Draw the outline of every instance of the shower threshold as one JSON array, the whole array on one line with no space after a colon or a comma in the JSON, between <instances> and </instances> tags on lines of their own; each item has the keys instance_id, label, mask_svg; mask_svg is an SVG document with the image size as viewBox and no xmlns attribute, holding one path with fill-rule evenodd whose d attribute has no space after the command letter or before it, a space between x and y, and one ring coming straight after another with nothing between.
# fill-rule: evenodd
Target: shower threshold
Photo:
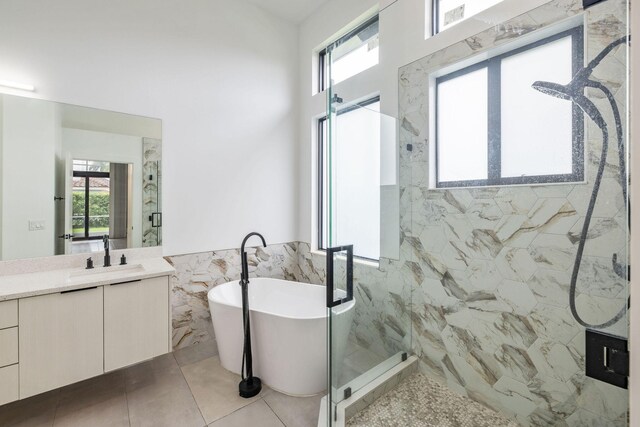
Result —
<instances>
[{"instance_id":1,"label":"shower threshold","mask_svg":"<svg viewBox=\"0 0 640 427\"><path fill-rule=\"evenodd\" d=\"M348 398L341 401L333 407L333 427L344 427L347 420L357 413L366 408L378 399L394 388L403 380L417 372L417 364L418 360L416 356L411 356L405 361L398 362L402 357L402 353L398 353L341 387L333 390L334 396L344 396L344 391L349 387L356 391ZM318 427L328 427L328 396L322 398L318 423Z\"/></svg>"}]
</instances>

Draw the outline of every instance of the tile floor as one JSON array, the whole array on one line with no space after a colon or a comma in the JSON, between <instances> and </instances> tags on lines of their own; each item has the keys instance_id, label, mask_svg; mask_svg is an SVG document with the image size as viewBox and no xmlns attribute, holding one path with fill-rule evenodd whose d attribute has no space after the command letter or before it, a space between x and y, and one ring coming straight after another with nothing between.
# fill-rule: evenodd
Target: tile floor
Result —
<instances>
[{"instance_id":1,"label":"tile floor","mask_svg":"<svg viewBox=\"0 0 640 427\"><path fill-rule=\"evenodd\" d=\"M261 394L252 399L243 399L238 396L237 389L239 377L223 369L214 353L215 348L199 345L177 351L140 364L7 405L0 406L0 427L25 426L33 427L50 426L115 427L119 426L188 427L238 427L243 426L278 427L316 427L321 397L295 398L265 388Z\"/></svg>"}]
</instances>

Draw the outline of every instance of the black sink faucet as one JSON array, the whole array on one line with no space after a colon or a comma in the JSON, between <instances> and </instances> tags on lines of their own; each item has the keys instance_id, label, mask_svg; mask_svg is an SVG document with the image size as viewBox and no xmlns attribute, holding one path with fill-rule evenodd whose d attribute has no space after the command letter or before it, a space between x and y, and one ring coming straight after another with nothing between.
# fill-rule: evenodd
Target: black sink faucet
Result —
<instances>
[{"instance_id":1,"label":"black sink faucet","mask_svg":"<svg viewBox=\"0 0 640 427\"><path fill-rule=\"evenodd\" d=\"M104 258L104 267L108 267L111 266L110 260L109 247L109 236L104 234L103 238L104 248L105 253Z\"/></svg>"},{"instance_id":2,"label":"black sink faucet","mask_svg":"<svg viewBox=\"0 0 640 427\"><path fill-rule=\"evenodd\" d=\"M242 267L241 276L241 284L247 284L249 281L248 263L247 258L247 254L245 250L245 245L248 239L254 235L259 237L262 241L263 246L266 247L267 245L265 240L263 236L256 232L250 232L243 240L241 246L241 269Z\"/></svg>"}]
</instances>

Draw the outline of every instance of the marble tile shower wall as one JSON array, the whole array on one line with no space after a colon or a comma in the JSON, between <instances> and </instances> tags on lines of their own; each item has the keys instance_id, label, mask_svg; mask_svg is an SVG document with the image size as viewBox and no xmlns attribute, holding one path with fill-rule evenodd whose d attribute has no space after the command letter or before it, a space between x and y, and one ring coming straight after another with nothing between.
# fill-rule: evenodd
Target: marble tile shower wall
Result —
<instances>
[{"instance_id":1,"label":"marble tile shower wall","mask_svg":"<svg viewBox=\"0 0 640 427\"><path fill-rule=\"evenodd\" d=\"M413 351L420 357L420 369L444 381L451 389L509 415L525 426L625 426L628 397L626 391L585 377L584 330L572 317L569 307L570 276L602 146L601 131L586 118L586 183L546 186L495 187L468 189L433 190L429 188L429 73L566 18L583 13L580 1L557 0L399 69L401 170L410 173L401 189L401 214L411 210L411 219L401 220L404 238L401 253L405 260L415 260L419 278L412 300ZM615 252L625 263L627 242L626 211L618 178L619 168L617 151L612 143L588 238L579 281L577 307L586 320L594 323L609 320L626 302L627 282L614 274L611 258ZM627 1L610 0L585 11L585 58L587 62L613 41L626 34ZM610 54L592 76L613 91L623 114L626 110L626 49L622 46ZM613 121L606 99L598 92L588 90L587 95L604 113L611 130ZM627 335L627 321L623 320L609 330L618 335ZM409 143L414 147L410 154L403 148Z\"/></svg>"}]
</instances>

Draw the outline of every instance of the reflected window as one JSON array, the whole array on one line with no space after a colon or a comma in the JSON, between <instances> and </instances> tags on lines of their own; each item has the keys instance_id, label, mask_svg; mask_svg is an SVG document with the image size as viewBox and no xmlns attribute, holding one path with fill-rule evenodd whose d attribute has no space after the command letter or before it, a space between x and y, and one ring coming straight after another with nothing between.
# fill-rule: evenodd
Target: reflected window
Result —
<instances>
[{"instance_id":1,"label":"reflected window","mask_svg":"<svg viewBox=\"0 0 640 427\"><path fill-rule=\"evenodd\" d=\"M319 52L318 90L321 92L327 88L329 83L329 74L333 84L339 83L379 63L379 20L377 15L331 44ZM327 50L331 50L331 65L329 62ZM329 73L329 65L331 69Z\"/></svg>"},{"instance_id":2,"label":"reflected window","mask_svg":"<svg viewBox=\"0 0 640 427\"><path fill-rule=\"evenodd\" d=\"M432 0L433 12L433 25L434 29L433 34L436 34L457 24L504 0Z\"/></svg>"},{"instance_id":3,"label":"reflected window","mask_svg":"<svg viewBox=\"0 0 640 427\"><path fill-rule=\"evenodd\" d=\"M436 131L436 187L449 187L503 185L582 181L584 168L583 127L583 113L569 101L547 96L533 89L532 84L537 80L568 82L582 65L582 28L579 27L539 41L436 79L435 127Z\"/></svg>"},{"instance_id":4,"label":"reflected window","mask_svg":"<svg viewBox=\"0 0 640 427\"><path fill-rule=\"evenodd\" d=\"M318 240L320 249L353 243L355 257L378 260L380 256L380 151L381 129L379 109L380 105L379 96L338 111L333 122L332 138L328 138L328 125L326 117L318 121Z\"/></svg>"},{"instance_id":5,"label":"reflected window","mask_svg":"<svg viewBox=\"0 0 640 427\"><path fill-rule=\"evenodd\" d=\"M109 235L110 219L110 163L85 160L73 160L72 220L73 236L74 241L100 239L105 235Z\"/></svg>"}]
</instances>

